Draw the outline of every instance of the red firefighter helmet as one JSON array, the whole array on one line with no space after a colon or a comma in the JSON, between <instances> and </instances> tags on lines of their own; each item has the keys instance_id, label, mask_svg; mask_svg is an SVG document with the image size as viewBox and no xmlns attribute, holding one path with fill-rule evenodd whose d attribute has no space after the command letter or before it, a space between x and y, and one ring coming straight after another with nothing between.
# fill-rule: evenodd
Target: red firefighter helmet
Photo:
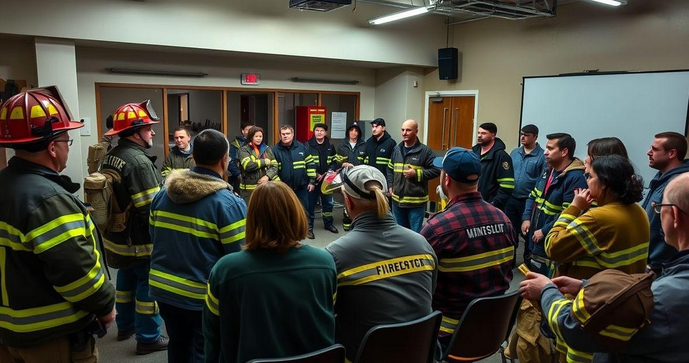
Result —
<instances>
[{"instance_id":1,"label":"red firefighter helmet","mask_svg":"<svg viewBox=\"0 0 689 363\"><path fill-rule=\"evenodd\" d=\"M72 121L72 116L66 104L63 100L56 86L33 89L18 94L8 99L0 108L0 146L7 147L14 145L27 144L42 141L53 137L62 132L83 127L83 122Z\"/></svg>"},{"instance_id":2,"label":"red firefighter helmet","mask_svg":"<svg viewBox=\"0 0 689 363\"><path fill-rule=\"evenodd\" d=\"M107 127L112 129L105 133L106 136L112 136L118 134L123 131L130 129L159 123L159 118L156 114L151 105L150 100L139 103L131 103L123 105L116 110L113 115L109 116L107 122Z\"/></svg>"}]
</instances>

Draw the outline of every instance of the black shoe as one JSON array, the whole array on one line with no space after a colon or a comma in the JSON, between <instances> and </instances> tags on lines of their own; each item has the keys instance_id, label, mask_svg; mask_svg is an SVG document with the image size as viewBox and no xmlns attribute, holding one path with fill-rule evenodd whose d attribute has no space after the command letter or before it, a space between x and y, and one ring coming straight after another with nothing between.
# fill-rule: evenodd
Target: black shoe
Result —
<instances>
[{"instance_id":1,"label":"black shoe","mask_svg":"<svg viewBox=\"0 0 689 363\"><path fill-rule=\"evenodd\" d=\"M315 236L312 229L309 229L308 231L307 238L310 239L315 239Z\"/></svg>"},{"instance_id":2,"label":"black shoe","mask_svg":"<svg viewBox=\"0 0 689 363\"><path fill-rule=\"evenodd\" d=\"M168 345L169 339L166 337L161 335L159 339L155 342L151 343L145 343L137 342L136 351L136 355L144 355L159 351L168 350Z\"/></svg>"},{"instance_id":3,"label":"black shoe","mask_svg":"<svg viewBox=\"0 0 689 363\"><path fill-rule=\"evenodd\" d=\"M328 225L330 226L325 226L325 228L324 229L336 234L339 233L338 229L333 225Z\"/></svg>"},{"instance_id":4,"label":"black shoe","mask_svg":"<svg viewBox=\"0 0 689 363\"><path fill-rule=\"evenodd\" d=\"M117 341L123 341L128 339L136 333L135 328L132 328L132 329L125 331L118 331L117 337Z\"/></svg>"}]
</instances>

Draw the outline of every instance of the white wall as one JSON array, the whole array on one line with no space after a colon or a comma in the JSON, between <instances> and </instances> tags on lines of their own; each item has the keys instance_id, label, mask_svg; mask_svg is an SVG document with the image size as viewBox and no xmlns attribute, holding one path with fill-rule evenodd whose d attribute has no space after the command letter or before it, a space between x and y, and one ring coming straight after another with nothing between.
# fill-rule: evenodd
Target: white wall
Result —
<instances>
[{"instance_id":1,"label":"white wall","mask_svg":"<svg viewBox=\"0 0 689 363\"><path fill-rule=\"evenodd\" d=\"M261 88L287 90L291 89L300 90L348 91L361 93L360 112L362 119L374 119L375 82L376 71L372 69L345 65L341 62L322 60L318 61L289 58L285 57L283 61L263 60L258 56L254 59L235 58L205 54L187 53L156 52L141 50L105 48L77 47L77 72L81 118L90 117L94 131L91 136L83 137L83 151L86 156L88 146L97 142L95 83L118 83L168 85L183 89L187 86L236 87L252 91L257 87L240 86L240 73L259 73L261 77ZM191 71L202 71L210 75L203 78L192 78L161 76L124 75L108 73L105 68L118 67ZM355 79L361 83L355 85L293 83L290 77L338 79ZM237 130L229 130L232 135Z\"/></svg>"},{"instance_id":2,"label":"white wall","mask_svg":"<svg viewBox=\"0 0 689 363\"><path fill-rule=\"evenodd\" d=\"M424 101L423 85L424 75L420 69L401 67L396 68L380 69L376 70L376 87L375 110L375 117L383 118L386 122L386 130L395 140L399 142L401 138L400 134L401 127L403 122L408 119L415 119L419 124L419 139L423 141L424 117L423 103ZM414 88L414 82L418 83Z\"/></svg>"},{"instance_id":3,"label":"white wall","mask_svg":"<svg viewBox=\"0 0 689 363\"><path fill-rule=\"evenodd\" d=\"M436 50L445 44L445 17L427 15L396 23L373 27L367 23L370 18L399 11L399 9L362 3L346 8L326 13L288 9L288 0L151 0L145 1L85 0L56 1L52 0L3 1L2 11L5 15L0 23L0 33L66 38L79 40L182 47L228 51L351 60L423 66L436 66Z\"/></svg>"}]
</instances>

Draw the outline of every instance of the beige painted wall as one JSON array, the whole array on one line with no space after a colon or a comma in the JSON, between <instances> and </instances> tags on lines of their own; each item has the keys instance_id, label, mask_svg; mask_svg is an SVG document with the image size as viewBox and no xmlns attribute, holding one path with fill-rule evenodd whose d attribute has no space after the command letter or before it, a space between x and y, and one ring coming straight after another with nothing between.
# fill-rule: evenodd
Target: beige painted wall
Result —
<instances>
[{"instance_id":1,"label":"beige painted wall","mask_svg":"<svg viewBox=\"0 0 689 363\"><path fill-rule=\"evenodd\" d=\"M400 11L396 8L360 3L349 7L325 13L288 9L288 0L160 0L138 1L108 0L75 0L65 1L43 0L24 0L20 1L3 1L2 11L5 15L0 23L0 33L64 38L88 41L100 41L146 45L154 45L241 52L325 58L424 66L436 66L436 49L445 43L444 16L427 15L383 26L370 26L368 19ZM46 16L45 20L37 21L37 9Z\"/></svg>"},{"instance_id":2,"label":"beige painted wall","mask_svg":"<svg viewBox=\"0 0 689 363\"><path fill-rule=\"evenodd\" d=\"M395 68L383 69L376 70L376 87L375 110L375 118L379 117L385 119L386 123L386 129L395 140L399 142L401 138L400 134L401 127L403 122L408 119L413 119L420 123L419 131L419 138L423 141L423 109L424 105L423 92L423 85L424 77L423 70L415 68L401 67ZM414 82L418 83L414 88Z\"/></svg>"},{"instance_id":3,"label":"beige painted wall","mask_svg":"<svg viewBox=\"0 0 689 363\"><path fill-rule=\"evenodd\" d=\"M586 2L577 3L559 7L557 18L514 22L496 19L454 26L452 46L456 46L463 55L462 81L454 83L438 80L437 70L427 74L425 81L425 90L430 91L454 89L466 90L475 89L480 91L478 123L490 121L495 122L499 128L498 136L503 138L509 148L517 147L521 100L521 77L577 72L593 69L604 71L635 71L685 69L689 67L689 1L661 0L645 0L641 1L630 1L628 5L617 8L611 8Z\"/></svg>"}]
</instances>

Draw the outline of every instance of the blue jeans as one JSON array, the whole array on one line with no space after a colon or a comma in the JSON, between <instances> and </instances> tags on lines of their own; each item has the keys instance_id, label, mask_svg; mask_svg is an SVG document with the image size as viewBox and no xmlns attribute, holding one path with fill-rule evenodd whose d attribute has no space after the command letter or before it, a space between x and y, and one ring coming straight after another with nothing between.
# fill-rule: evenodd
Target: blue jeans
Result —
<instances>
[{"instance_id":1,"label":"blue jeans","mask_svg":"<svg viewBox=\"0 0 689 363\"><path fill-rule=\"evenodd\" d=\"M415 207L407 208L409 207L401 207L397 204L393 202L392 206L392 210L394 218L397 224L406 228L410 229L415 232L420 232L422 228L425 215L425 206Z\"/></svg>"},{"instance_id":2,"label":"blue jeans","mask_svg":"<svg viewBox=\"0 0 689 363\"><path fill-rule=\"evenodd\" d=\"M149 263L143 263L138 265L118 270L116 286L116 323L119 331L126 331L135 328L136 332L136 341L143 343L154 343L160 338L161 332L160 326L162 322L159 312L157 304L149 295Z\"/></svg>"},{"instance_id":3,"label":"blue jeans","mask_svg":"<svg viewBox=\"0 0 689 363\"><path fill-rule=\"evenodd\" d=\"M319 198L321 203L322 215L325 228L326 227L333 225L333 219L332 214L334 203L332 194L322 194L319 183L313 191L308 193L308 210L309 228L313 229L314 222L315 216L315 207Z\"/></svg>"}]
</instances>

